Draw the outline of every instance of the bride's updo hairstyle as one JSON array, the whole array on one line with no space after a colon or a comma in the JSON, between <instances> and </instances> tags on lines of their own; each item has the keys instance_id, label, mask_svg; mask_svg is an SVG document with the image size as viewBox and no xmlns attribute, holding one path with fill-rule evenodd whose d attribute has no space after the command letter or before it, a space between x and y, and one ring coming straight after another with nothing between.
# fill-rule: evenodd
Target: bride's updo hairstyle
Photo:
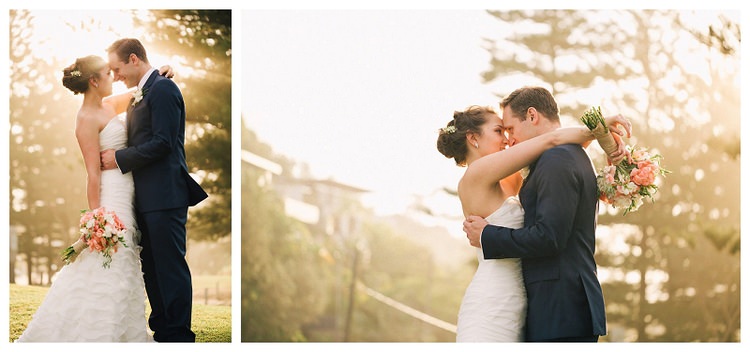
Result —
<instances>
[{"instance_id":1,"label":"bride's updo hairstyle","mask_svg":"<svg viewBox=\"0 0 750 352\"><path fill-rule=\"evenodd\" d=\"M447 158L453 158L458 166L466 166L466 160L468 149L466 134L471 132L481 134L481 126L487 121L486 114L494 114L495 110L488 106L479 106L476 105L468 107L465 111L454 111L453 118L445 127L440 129L437 144L437 150Z\"/></svg>"},{"instance_id":2,"label":"bride's updo hairstyle","mask_svg":"<svg viewBox=\"0 0 750 352\"><path fill-rule=\"evenodd\" d=\"M89 79L92 77L99 78L99 71L108 64L99 56L92 55L76 59L75 63L67 67L63 71L62 84L75 94L85 93L89 87Z\"/></svg>"}]
</instances>

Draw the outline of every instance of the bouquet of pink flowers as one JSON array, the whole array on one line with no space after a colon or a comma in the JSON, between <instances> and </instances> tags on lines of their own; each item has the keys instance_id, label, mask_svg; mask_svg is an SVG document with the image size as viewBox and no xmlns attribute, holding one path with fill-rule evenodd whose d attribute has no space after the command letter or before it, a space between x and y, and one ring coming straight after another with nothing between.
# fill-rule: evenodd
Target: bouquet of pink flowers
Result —
<instances>
[{"instance_id":1,"label":"bouquet of pink flowers","mask_svg":"<svg viewBox=\"0 0 750 352\"><path fill-rule=\"evenodd\" d=\"M105 259L102 267L109 268L112 258L112 254L116 252L120 244L127 247L123 236L125 233L126 228L114 211L107 211L103 206L93 210L82 210L81 218L79 223L81 236L75 243L64 250L62 254L62 258L66 264L73 262L81 251L85 248L89 248L90 251L99 251Z\"/></svg>"},{"instance_id":2,"label":"bouquet of pink flowers","mask_svg":"<svg viewBox=\"0 0 750 352\"><path fill-rule=\"evenodd\" d=\"M657 176L665 176L669 171L661 167L661 155L649 152L646 148L638 148L628 147L629 156L616 165L609 165L602 168L597 177L597 184L600 194L600 199L616 208L624 208L623 215L636 210L643 204L643 198L648 196L653 202L653 195L658 191L658 187L655 183ZM601 114L601 110L597 107L589 110L581 117L581 121L592 131L606 153L610 153L618 147L610 133Z\"/></svg>"}]
</instances>

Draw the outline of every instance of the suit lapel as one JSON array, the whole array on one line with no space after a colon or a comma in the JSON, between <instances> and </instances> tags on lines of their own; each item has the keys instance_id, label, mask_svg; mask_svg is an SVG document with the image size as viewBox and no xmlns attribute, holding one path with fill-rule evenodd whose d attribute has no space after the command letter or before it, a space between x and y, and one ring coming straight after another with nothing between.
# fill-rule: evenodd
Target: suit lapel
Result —
<instances>
[{"instance_id":1,"label":"suit lapel","mask_svg":"<svg viewBox=\"0 0 750 352\"><path fill-rule=\"evenodd\" d=\"M134 121L136 117L133 111L136 107L134 104L134 98L131 98L128 106L126 115L128 134L128 140L133 136L135 123ZM156 79L158 75L158 71L154 70L150 75L144 85L142 89L146 94L144 94L142 99L139 104L145 99L149 89Z\"/></svg>"},{"instance_id":2,"label":"suit lapel","mask_svg":"<svg viewBox=\"0 0 750 352\"><path fill-rule=\"evenodd\" d=\"M519 190L524 188L532 175L532 173L533 173L538 160L538 159L536 160L528 166L529 170L527 175L526 176L523 180L521 188Z\"/></svg>"},{"instance_id":3,"label":"suit lapel","mask_svg":"<svg viewBox=\"0 0 750 352\"><path fill-rule=\"evenodd\" d=\"M158 71L156 70L154 70L149 77L145 83L142 89L147 93L147 92L156 79L156 78L158 75ZM145 99L145 95L144 93L144 97Z\"/></svg>"},{"instance_id":4,"label":"suit lapel","mask_svg":"<svg viewBox=\"0 0 750 352\"><path fill-rule=\"evenodd\" d=\"M126 112L126 123L128 142L130 142L130 140L133 134L133 121L134 115L133 117L131 113L132 111L134 106L133 105L134 99L135 98L131 97Z\"/></svg>"},{"instance_id":5,"label":"suit lapel","mask_svg":"<svg viewBox=\"0 0 750 352\"><path fill-rule=\"evenodd\" d=\"M134 97L130 97L132 98L129 101L129 103L127 108L127 112L128 116L129 116L134 107L134 101L135 101Z\"/></svg>"}]
</instances>

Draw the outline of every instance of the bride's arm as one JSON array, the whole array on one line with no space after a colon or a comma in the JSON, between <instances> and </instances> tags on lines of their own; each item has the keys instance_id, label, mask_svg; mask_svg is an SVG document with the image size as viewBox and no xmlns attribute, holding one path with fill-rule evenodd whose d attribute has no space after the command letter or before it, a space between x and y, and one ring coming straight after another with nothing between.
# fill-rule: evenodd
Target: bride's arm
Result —
<instances>
[{"instance_id":1,"label":"bride's arm","mask_svg":"<svg viewBox=\"0 0 750 352\"><path fill-rule=\"evenodd\" d=\"M463 178L464 184L485 187L490 186L494 187L499 181L513 174L534 161L546 150L558 145L571 143L580 144L593 140L593 135L585 126L561 128L535 137L501 151L480 158L469 165Z\"/></svg>"},{"instance_id":2,"label":"bride's arm","mask_svg":"<svg viewBox=\"0 0 750 352\"><path fill-rule=\"evenodd\" d=\"M103 103L111 105L115 109L116 114L120 114L127 111L128 106L135 90L136 89L130 89L124 93L108 96L103 99ZM171 79L174 75L174 73L171 66L167 65L163 65L159 70L159 74Z\"/></svg>"},{"instance_id":3,"label":"bride's arm","mask_svg":"<svg viewBox=\"0 0 750 352\"><path fill-rule=\"evenodd\" d=\"M98 121L91 117L79 115L76 121L76 126L75 133L83 157L87 175L87 182L86 191L89 209L95 209L100 207L100 176L101 178L99 143L99 130Z\"/></svg>"}]
</instances>

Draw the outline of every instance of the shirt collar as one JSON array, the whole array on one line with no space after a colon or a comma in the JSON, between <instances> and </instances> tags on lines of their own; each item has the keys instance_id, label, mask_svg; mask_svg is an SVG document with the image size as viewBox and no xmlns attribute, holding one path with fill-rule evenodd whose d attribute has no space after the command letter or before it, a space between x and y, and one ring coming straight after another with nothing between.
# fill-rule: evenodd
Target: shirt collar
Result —
<instances>
[{"instance_id":1,"label":"shirt collar","mask_svg":"<svg viewBox=\"0 0 750 352\"><path fill-rule=\"evenodd\" d=\"M148 79L152 73L152 72L156 70L155 68L152 68L148 70L141 79L138 84L137 89L142 89Z\"/></svg>"}]
</instances>

